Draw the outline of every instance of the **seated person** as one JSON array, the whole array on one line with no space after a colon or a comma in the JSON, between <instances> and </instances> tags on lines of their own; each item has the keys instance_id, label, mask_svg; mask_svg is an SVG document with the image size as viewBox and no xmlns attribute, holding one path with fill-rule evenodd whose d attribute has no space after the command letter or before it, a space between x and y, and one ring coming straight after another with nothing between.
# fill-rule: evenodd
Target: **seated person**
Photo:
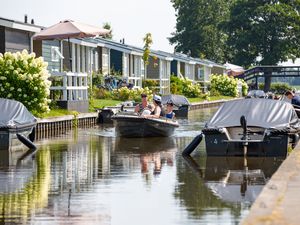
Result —
<instances>
[{"instance_id":1,"label":"seated person","mask_svg":"<svg viewBox=\"0 0 300 225\"><path fill-rule=\"evenodd\" d=\"M291 100L291 104L298 106L300 106L300 97L296 95L293 95L295 94L291 91L287 91L285 94L286 97L290 100Z\"/></svg>"},{"instance_id":2,"label":"seated person","mask_svg":"<svg viewBox=\"0 0 300 225\"><path fill-rule=\"evenodd\" d=\"M143 110L141 115L149 115L153 112L154 108L154 106L150 104L145 108L143 109L145 110Z\"/></svg>"},{"instance_id":3,"label":"seated person","mask_svg":"<svg viewBox=\"0 0 300 225\"><path fill-rule=\"evenodd\" d=\"M142 102L136 105L135 110L134 112L137 113L142 113L143 110L149 105L147 99L147 94L141 94Z\"/></svg>"},{"instance_id":4,"label":"seated person","mask_svg":"<svg viewBox=\"0 0 300 225\"><path fill-rule=\"evenodd\" d=\"M154 109L153 111L150 115L146 115L143 117L148 118L159 118L160 116L164 116L164 113L162 109L161 101L161 97L157 95L154 95L153 100L154 105Z\"/></svg>"},{"instance_id":5,"label":"seated person","mask_svg":"<svg viewBox=\"0 0 300 225\"><path fill-rule=\"evenodd\" d=\"M165 114L166 118L171 119L175 119L175 113L173 111L173 107L174 105L172 101L168 101L167 103L167 107L166 116Z\"/></svg>"}]
</instances>

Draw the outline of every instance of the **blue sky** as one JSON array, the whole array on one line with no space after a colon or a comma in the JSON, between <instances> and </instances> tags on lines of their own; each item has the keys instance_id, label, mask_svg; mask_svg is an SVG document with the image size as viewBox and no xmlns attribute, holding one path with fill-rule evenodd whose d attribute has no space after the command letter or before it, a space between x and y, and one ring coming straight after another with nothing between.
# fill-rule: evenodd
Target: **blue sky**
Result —
<instances>
[{"instance_id":1,"label":"blue sky","mask_svg":"<svg viewBox=\"0 0 300 225\"><path fill-rule=\"evenodd\" d=\"M170 46L167 39L175 29L176 22L175 11L171 4L170 0L81 0L1 0L0 17L22 21L27 13L29 21L33 18L38 25L49 26L66 19L71 19L85 23L98 26L102 26L104 22L109 22L113 28L114 40L119 40L125 37L125 43L135 45L139 47L143 46L143 38L147 32L152 33L153 39L153 49L168 51L173 53L173 46Z\"/></svg>"}]
</instances>

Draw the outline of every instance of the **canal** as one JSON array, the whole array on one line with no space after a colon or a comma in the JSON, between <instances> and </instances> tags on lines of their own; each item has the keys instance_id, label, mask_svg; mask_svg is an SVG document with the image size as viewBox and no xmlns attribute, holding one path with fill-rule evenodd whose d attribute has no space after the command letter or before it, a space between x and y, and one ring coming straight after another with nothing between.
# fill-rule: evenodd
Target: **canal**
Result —
<instances>
[{"instance_id":1,"label":"canal","mask_svg":"<svg viewBox=\"0 0 300 225\"><path fill-rule=\"evenodd\" d=\"M181 125L172 137L164 138L128 139L115 137L113 126L101 126L83 130L79 129L60 136L41 140L37 142L39 152L33 157L27 157L22 160L18 160L18 154L9 155L2 152L0 164L0 224L84 224L135 225L216 224L238 224L247 214L253 202L265 184L284 159L268 158L256 158L220 157L214 158L205 156L204 142L201 143L192 158L183 158L180 151L196 136L209 118L215 112L216 108L210 108L191 112L188 120L180 120Z\"/></svg>"}]
</instances>

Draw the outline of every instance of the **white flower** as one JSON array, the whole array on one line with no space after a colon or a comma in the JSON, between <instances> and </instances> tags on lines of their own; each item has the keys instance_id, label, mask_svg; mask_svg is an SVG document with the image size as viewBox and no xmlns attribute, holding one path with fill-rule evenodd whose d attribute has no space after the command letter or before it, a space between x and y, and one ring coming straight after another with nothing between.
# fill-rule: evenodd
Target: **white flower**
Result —
<instances>
[{"instance_id":1,"label":"white flower","mask_svg":"<svg viewBox=\"0 0 300 225\"><path fill-rule=\"evenodd\" d=\"M23 90L20 88L18 88L17 91L20 92Z\"/></svg>"}]
</instances>

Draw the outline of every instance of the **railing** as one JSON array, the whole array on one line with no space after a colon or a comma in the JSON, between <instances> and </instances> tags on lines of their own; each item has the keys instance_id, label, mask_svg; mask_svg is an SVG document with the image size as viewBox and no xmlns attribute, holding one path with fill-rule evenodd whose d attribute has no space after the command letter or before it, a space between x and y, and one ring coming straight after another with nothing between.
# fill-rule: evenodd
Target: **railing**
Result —
<instances>
[{"instance_id":1,"label":"railing","mask_svg":"<svg viewBox=\"0 0 300 225\"><path fill-rule=\"evenodd\" d=\"M61 100L88 100L88 74L86 73L81 73L65 72L59 73L61 72L52 72L50 78L62 78L62 81L60 86L52 86L50 87L50 91L60 91L62 92L60 101Z\"/></svg>"},{"instance_id":2,"label":"railing","mask_svg":"<svg viewBox=\"0 0 300 225\"><path fill-rule=\"evenodd\" d=\"M300 66L259 66L255 67L245 71L244 73L237 76L235 77L243 79L246 81L254 79L256 79L259 77L271 76L272 77L300 77Z\"/></svg>"}]
</instances>

